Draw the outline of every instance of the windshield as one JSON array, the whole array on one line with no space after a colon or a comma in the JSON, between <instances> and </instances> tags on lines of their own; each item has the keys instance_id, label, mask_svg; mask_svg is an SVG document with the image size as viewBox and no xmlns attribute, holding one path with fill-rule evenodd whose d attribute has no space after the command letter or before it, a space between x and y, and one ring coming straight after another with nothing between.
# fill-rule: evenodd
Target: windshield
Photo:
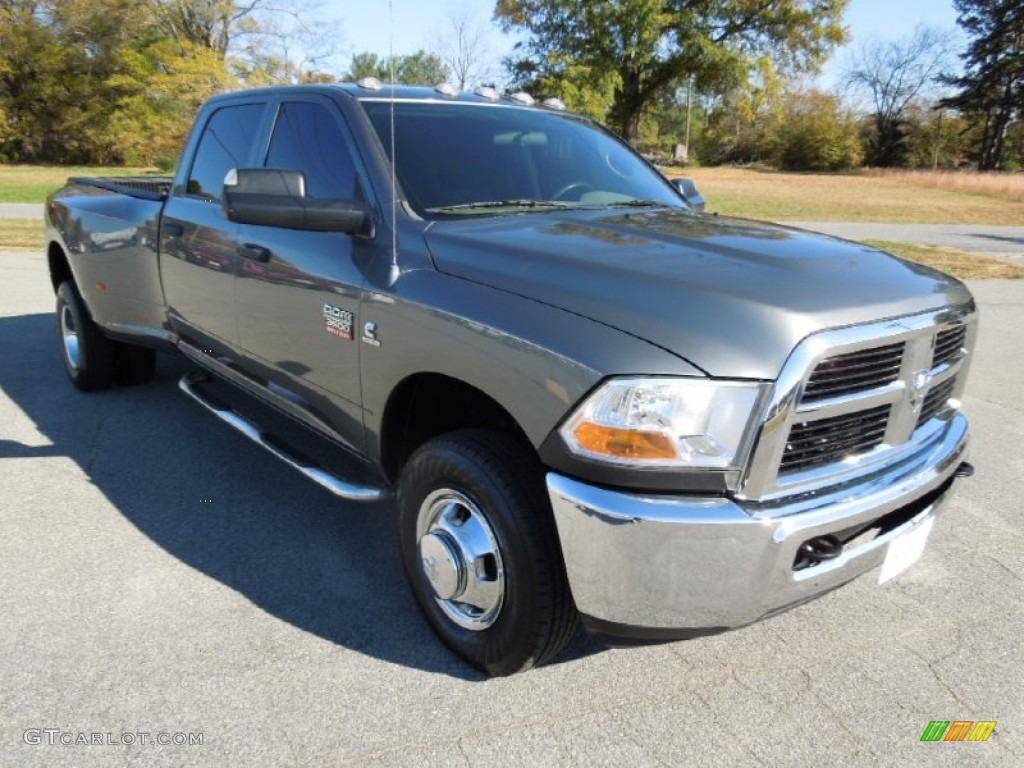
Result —
<instances>
[{"instance_id":1,"label":"windshield","mask_svg":"<svg viewBox=\"0 0 1024 768\"><path fill-rule=\"evenodd\" d=\"M411 206L422 216L428 217L552 210L557 208L620 205L650 205L687 207L669 183L623 143L595 124L578 117L534 109L494 105L397 101L394 105L398 180ZM362 102L388 154L391 150L389 101Z\"/></svg>"}]
</instances>

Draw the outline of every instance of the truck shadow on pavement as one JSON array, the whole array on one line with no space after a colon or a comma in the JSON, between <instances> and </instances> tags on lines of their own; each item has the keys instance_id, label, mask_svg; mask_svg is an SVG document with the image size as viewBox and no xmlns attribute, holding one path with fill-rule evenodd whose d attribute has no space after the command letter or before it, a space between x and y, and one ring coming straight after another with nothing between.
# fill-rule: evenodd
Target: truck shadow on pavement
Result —
<instances>
[{"instance_id":1,"label":"truck shadow on pavement","mask_svg":"<svg viewBox=\"0 0 1024 768\"><path fill-rule=\"evenodd\" d=\"M52 445L35 447L11 440L0 431L0 459L65 456L73 460L125 519L176 559L237 591L261 609L291 625L349 649L390 662L471 681L487 679L449 652L438 640L421 615L407 587L398 552L391 504L349 504L330 495L215 419L181 395L175 383L189 369L184 361L161 355L155 381L147 386L80 394L65 377L56 345L53 315L37 314L0 318L0 346L6 358L0 372L0 387ZM581 631L557 662L565 663L602 650ZM90 509L77 509L76 514L89 515Z\"/></svg>"}]
</instances>

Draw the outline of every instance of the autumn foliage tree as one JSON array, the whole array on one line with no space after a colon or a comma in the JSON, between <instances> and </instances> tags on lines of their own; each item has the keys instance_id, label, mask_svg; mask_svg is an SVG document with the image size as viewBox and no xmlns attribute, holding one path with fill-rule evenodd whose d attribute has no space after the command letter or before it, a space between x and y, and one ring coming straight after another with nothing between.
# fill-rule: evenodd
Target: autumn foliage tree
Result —
<instances>
[{"instance_id":1,"label":"autumn foliage tree","mask_svg":"<svg viewBox=\"0 0 1024 768\"><path fill-rule=\"evenodd\" d=\"M724 91L749 82L752 74L769 62L773 68L794 71L813 69L844 36L842 16L847 0L607 0L497 0L494 14L505 30L524 34L525 40L508 65L516 83L526 87L541 85L549 91L559 84L589 85L612 73L614 81L608 119L629 141L637 140L641 117L662 95L688 76L694 77L700 89Z\"/></svg>"},{"instance_id":2,"label":"autumn foliage tree","mask_svg":"<svg viewBox=\"0 0 1024 768\"><path fill-rule=\"evenodd\" d=\"M279 10L264 0L235 3L230 0L0 0L0 161L160 164L173 162L200 104L214 93L243 85L312 79L317 73L276 54L274 42L294 39L299 31L278 20L295 21L294 10Z\"/></svg>"}]
</instances>

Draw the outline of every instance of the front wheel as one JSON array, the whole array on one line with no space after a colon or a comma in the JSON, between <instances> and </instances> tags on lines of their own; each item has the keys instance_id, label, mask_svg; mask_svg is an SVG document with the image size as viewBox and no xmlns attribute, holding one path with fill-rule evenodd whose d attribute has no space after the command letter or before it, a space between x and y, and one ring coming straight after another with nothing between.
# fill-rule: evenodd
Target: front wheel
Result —
<instances>
[{"instance_id":1,"label":"front wheel","mask_svg":"<svg viewBox=\"0 0 1024 768\"><path fill-rule=\"evenodd\" d=\"M416 599L427 618L444 643L470 663L495 676L513 674L553 659L571 639L577 620L539 463L527 447L501 433L474 430L454 433L430 440L415 452L404 469L398 486L398 514L403 563Z\"/></svg>"}]
</instances>

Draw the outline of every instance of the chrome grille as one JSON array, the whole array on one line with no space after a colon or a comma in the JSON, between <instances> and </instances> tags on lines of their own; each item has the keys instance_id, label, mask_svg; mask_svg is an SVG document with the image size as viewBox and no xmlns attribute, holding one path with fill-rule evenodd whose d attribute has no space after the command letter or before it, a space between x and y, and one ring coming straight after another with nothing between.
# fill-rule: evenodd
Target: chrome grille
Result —
<instances>
[{"instance_id":1,"label":"chrome grille","mask_svg":"<svg viewBox=\"0 0 1024 768\"><path fill-rule=\"evenodd\" d=\"M804 402L843 395L884 385L898 379L906 344L900 342L879 347L861 350L829 357L818 364L805 386L803 398Z\"/></svg>"},{"instance_id":2,"label":"chrome grille","mask_svg":"<svg viewBox=\"0 0 1024 768\"><path fill-rule=\"evenodd\" d=\"M836 416L821 420L797 423L792 426L780 466L780 472L790 472L840 461L849 456L871 450L882 443L886 430L891 406L885 405L863 411Z\"/></svg>"},{"instance_id":3,"label":"chrome grille","mask_svg":"<svg viewBox=\"0 0 1024 768\"><path fill-rule=\"evenodd\" d=\"M859 476L887 463L922 450L947 428L938 420L962 395L977 326L972 305L815 333L798 345L781 372L765 412L758 441L739 493L743 498L764 500L799 492L811 492Z\"/></svg>"}]
</instances>

